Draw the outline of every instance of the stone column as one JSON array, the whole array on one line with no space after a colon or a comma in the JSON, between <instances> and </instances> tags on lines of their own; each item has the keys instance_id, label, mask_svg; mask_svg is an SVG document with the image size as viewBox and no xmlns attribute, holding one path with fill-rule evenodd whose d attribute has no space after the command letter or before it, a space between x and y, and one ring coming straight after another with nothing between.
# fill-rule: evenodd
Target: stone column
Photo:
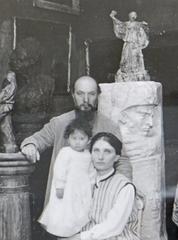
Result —
<instances>
[{"instance_id":1,"label":"stone column","mask_svg":"<svg viewBox=\"0 0 178 240\"><path fill-rule=\"evenodd\" d=\"M102 84L100 85L102 93L99 99L99 104L98 111L109 118L118 126L118 130L121 134L123 145L123 155L126 155L130 160L133 170L133 181L136 186L145 196L145 206L143 214L141 229L141 239L148 240L163 240L167 239L165 224L165 173L164 141L163 136L162 104L162 87L160 83L150 81L148 82L132 82L118 83Z\"/></svg>"},{"instance_id":2,"label":"stone column","mask_svg":"<svg viewBox=\"0 0 178 240\"><path fill-rule=\"evenodd\" d=\"M11 154L4 153L0 153L0 239L5 240L31 240L31 226L30 203L29 178L30 174L34 171L35 166L25 159L23 155L19 153L9 153Z\"/></svg>"}]
</instances>

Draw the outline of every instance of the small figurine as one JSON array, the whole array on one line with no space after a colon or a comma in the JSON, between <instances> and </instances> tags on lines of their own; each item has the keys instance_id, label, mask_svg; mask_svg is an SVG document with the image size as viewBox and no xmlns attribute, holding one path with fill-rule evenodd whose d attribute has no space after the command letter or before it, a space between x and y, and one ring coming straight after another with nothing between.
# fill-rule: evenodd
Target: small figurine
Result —
<instances>
[{"instance_id":1,"label":"small figurine","mask_svg":"<svg viewBox=\"0 0 178 240\"><path fill-rule=\"evenodd\" d=\"M116 82L139 81L143 81L150 80L149 76L144 66L144 61L143 57L142 50L148 46L149 42L147 34L148 30L148 25L145 21L141 22L136 21L137 17L137 13L133 11L129 13L129 21L123 22L119 20L116 18L117 12L113 10L112 12L111 10L110 17L112 18L114 27L114 32L117 38L122 39L124 42L121 59L120 66L120 67L116 74L115 79Z\"/></svg>"},{"instance_id":2,"label":"small figurine","mask_svg":"<svg viewBox=\"0 0 178 240\"><path fill-rule=\"evenodd\" d=\"M16 152L18 150L12 128L12 124L11 113L13 109L13 106L15 102L15 96L17 87L15 73L11 71L9 71L6 78L3 81L2 85L2 89L0 93L0 130L1 134L2 148L1 146L3 152L10 153Z\"/></svg>"}]
</instances>

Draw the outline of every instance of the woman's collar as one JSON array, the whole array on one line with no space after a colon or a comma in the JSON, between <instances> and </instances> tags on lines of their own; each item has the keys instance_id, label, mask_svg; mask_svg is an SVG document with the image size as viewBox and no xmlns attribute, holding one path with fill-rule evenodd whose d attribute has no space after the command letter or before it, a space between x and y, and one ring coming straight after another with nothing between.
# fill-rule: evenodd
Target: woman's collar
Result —
<instances>
[{"instance_id":1,"label":"woman's collar","mask_svg":"<svg viewBox=\"0 0 178 240\"><path fill-rule=\"evenodd\" d=\"M116 170L113 168L112 167L111 171L110 171L107 173L103 175L97 175L96 181L96 185L98 185L100 181L101 182L102 182L108 179L112 176L114 175Z\"/></svg>"}]
</instances>

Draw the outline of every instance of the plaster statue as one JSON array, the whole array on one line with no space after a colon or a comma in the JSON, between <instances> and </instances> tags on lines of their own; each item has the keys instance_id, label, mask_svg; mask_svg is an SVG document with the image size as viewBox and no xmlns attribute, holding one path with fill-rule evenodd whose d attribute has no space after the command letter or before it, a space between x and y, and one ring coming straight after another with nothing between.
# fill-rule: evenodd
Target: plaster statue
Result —
<instances>
[{"instance_id":1,"label":"plaster statue","mask_svg":"<svg viewBox=\"0 0 178 240\"><path fill-rule=\"evenodd\" d=\"M0 93L0 130L1 134L2 148L4 149L1 149L3 152L10 153L16 152L18 150L13 132L12 126L11 113L13 109L13 106L15 102L15 97L17 88L16 81L15 73L11 71L9 71L6 78L4 80L2 84L2 89Z\"/></svg>"},{"instance_id":2,"label":"plaster statue","mask_svg":"<svg viewBox=\"0 0 178 240\"><path fill-rule=\"evenodd\" d=\"M145 196L145 207L143 213L141 232L141 239L150 240L163 240L167 239L165 224L165 203L163 198L165 189L165 166L163 138L162 117L162 88L160 83L148 81L149 82L136 82L100 84L101 90L101 95L99 98L98 110L104 115L108 116L114 123L118 125L118 130L121 134L123 145L123 154L130 158L133 170L133 181L136 186Z\"/></svg>"},{"instance_id":3,"label":"plaster statue","mask_svg":"<svg viewBox=\"0 0 178 240\"><path fill-rule=\"evenodd\" d=\"M117 12L113 10L110 14L110 16L113 20L114 32L117 38L122 39L124 42L121 58L120 65L120 67L115 76L115 80L116 82L139 81L143 81L150 80L149 76L146 70L145 71L144 60L142 50L143 49L147 47L149 43L147 32L148 32L148 25L145 21L141 22L136 21L137 17L137 13L135 12L130 12L129 15L129 20L125 22L120 21L116 18Z\"/></svg>"}]
</instances>

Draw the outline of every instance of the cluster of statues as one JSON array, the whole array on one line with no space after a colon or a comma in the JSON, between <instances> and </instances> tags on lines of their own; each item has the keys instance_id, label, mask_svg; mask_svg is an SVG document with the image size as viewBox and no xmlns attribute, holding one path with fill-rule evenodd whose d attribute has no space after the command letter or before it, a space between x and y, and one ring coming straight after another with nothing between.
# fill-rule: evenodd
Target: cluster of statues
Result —
<instances>
[{"instance_id":1,"label":"cluster of statues","mask_svg":"<svg viewBox=\"0 0 178 240\"><path fill-rule=\"evenodd\" d=\"M148 240L152 239L157 240L167 240L165 222L165 202L163 196L165 189L165 163L164 150L162 108L162 89L161 84L151 81L149 75L145 69L144 60L142 50L147 47L149 43L148 34L148 24L145 22L140 22L136 21L137 17L137 12L129 12L129 21L123 22L116 18L117 12L113 10L110 14L113 22L115 36L124 41L119 69L115 76L115 83L100 84L101 92L98 102L98 112L114 123L118 128L120 132L121 138L123 144L122 155L128 157L131 163L133 171L133 182L145 199L141 228L141 235L143 239ZM3 83L0 95L0 128L1 128L4 150L6 152L15 152L17 147L12 129L11 114L13 107L17 87L16 82L15 73L10 71ZM31 137L27 142L23 143L22 148L31 143ZM176 214L178 202L176 202L174 207ZM178 221L175 213L174 217L175 221ZM43 129L41 133L46 132Z\"/></svg>"},{"instance_id":2,"label":"cluster of statues","mask_svg":"<svg viewBox=\"0 0 178 240\"><path fill-rule=\"evenodd\" d=\"M40 43L33 38L27 38L22 41L17 48L11 55L10 64L14 72L8 73L6 78L2 85L2 90L0 94L0 99L1 103L0 110L0 118L1 124L0 124L2 135L2 147L1 151L6 152L12 152L17 151L17 147L12 129L11 114L15 100L16 91L17 85L16 87L15 71L18 75L20 72L20 77L23 81L19 84L20 86L18 90L19 94L16 96L17 108L19 108L21 112L27 111L32 113L39 111L45 111L49 104L50 99L54 90L54 79L45 75L36 75L36 71L34 69L40 62L41 50ZM124 42L121 58L120 67L115 76L115 82L142 81L150 80L149 75L145 69L142 49L146 48L149 44L148 35L148 24L145 22L140 22L136 21L137 17L137 12L129 12L129 21L123 22L116 18L117 12L113 10L110 15L113 21L114 31L116 37L123 40ZM5 82L9 82L8 86ZM13 78L9 76L14 75Z\"/></svg>"}]
</instances>

